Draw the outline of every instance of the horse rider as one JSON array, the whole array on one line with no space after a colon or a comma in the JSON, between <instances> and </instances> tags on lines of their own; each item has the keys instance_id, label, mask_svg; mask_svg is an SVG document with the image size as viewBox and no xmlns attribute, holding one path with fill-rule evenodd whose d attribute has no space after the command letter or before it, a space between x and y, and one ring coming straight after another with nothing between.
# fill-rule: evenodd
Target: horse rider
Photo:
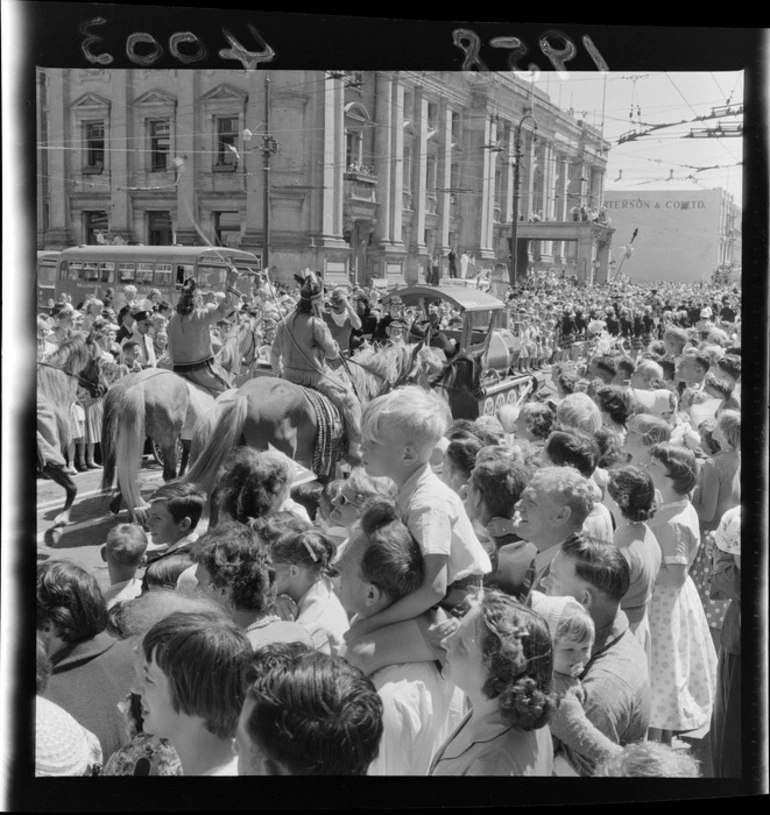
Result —
<instances>
[{"instance_id":1,"label":"horse rider","mask_svg":"<svg viewBox=\"0 0 770 815\"><path fill-rule=\"evenodd\" d=\"M225 293L215 291L214 296L218 303L203 303L196 282L190 278L184 283L175 311L167 324L168 351L173 371L216 397L232 386L225 371L215 360L210 327L227 318L241 295L232 285L239 274L232 268L228 274L228 286Z\"/></svg>"},{"instance_id":2,"label":"horse rider","mask_svg":"<svg viewBox=\"0 0 770 815\"><path fill-rule=\"evenodd\" d=\"M322 317L323 287L315 273L310 273L305 279L295 278L301 283L300 296L292 315L287 315L279 322L270 355L270 364L277 375L294 383L314 388L328 397L340 411L347 431L349 460L356 461L360 458L361 430L361 406L348 381L340 378L326 362L340 359L340 348Z\"/></svg>"}]
</instances>

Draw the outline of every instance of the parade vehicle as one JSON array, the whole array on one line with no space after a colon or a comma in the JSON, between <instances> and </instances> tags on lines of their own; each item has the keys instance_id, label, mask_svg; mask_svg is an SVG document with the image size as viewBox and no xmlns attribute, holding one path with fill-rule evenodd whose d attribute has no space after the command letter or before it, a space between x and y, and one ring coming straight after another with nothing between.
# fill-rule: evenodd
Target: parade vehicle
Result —
<instances>
[{"instance_id":1,"label":"parade vehicle","mask_svg":"<svg viewBox=\"0 0 770 815\"><path fill-rule=\"evenodd\" d=\"M386 305L392 297L400 298L406 308L415 307L419 310L415 322L417 326L429 319L430 305L442 302L459 311L462 323L457 329L441 328L440 333L455 344L455 351L448 356L447 365L441 375L434 380L434 385L444 390L454 418L475 419L482 415L494 416L497 410L506 404L519 405L538 387L538 379L530 374L513 373L512 366L518 355L518 343L513 333L506 327L507 313L505 304L495 296L478 289L460 286L440 287L418 285L392 291L383 299ZM438 332L432 329L434 342Z\"/></svg>"},{"instance_id":2,"label":"parade vehicle","mask_svg":"<svg viewBox=\"0 0 770 815\"><path fill-rule=\"evenodd\" d=\"M195 279L200 290L224 291L229 266L232 262L242 274L236 285L243 294L251 295L256 278L261 270L260 261L254 253L227 247L100 245L89 245L65 249L58 255L55 284L56 296L67 292L75 305L83 301L88 294L103 298L107 288L113 288L117 293L126 285L136 286L138 300L142 299L154 288L159 290L163 299L174 305L184 282L189 278Z\"/></svg>"},{"instance_id":3,"label":"parade vehicle","mask_svg":"<svg viewBox=\"0 0 770 815\"><path fill-rule=\"evenodd\" d=\"M36 282L36 306L38 310L49 309L55 296L56 290L56 273L60 252L55 250L37 250Z\"/></svg>"}]
</instances>

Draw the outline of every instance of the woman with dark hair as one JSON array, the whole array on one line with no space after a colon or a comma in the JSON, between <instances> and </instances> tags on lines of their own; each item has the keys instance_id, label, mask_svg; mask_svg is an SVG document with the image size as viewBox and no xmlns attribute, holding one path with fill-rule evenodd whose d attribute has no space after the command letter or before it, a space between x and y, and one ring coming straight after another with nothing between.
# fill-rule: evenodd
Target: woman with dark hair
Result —
<instances>
[{"instance_id":1,"label":"woman with dark hair","mask_svg":"<svg viewBox=\"0 0 770 815\"><path fill-rule=\"evenodd\" d=\"M169 589L176 589L179 576L193 565L193 560L189 551L178 552L158 559L147 566L141 584L142 593L152 590Z\"/></svg>"},{"instance_id":2,"label":"woman with dark hair","mask_svg":"<svg viewBox=\"0 0 770 815\"><path fill-rule=\"evenodd\" d=\"M630 566L630 586L620 603L629 620L629 626L645 649L649 661L651 657L651 640L648 615L649 605L660 568L662 555L657 539L647 523L655 514L655 488L649 475L646 471L632 465L626 465L610 471L607 489L618 508L622 519L615 530L613 541Z\"/></svg>"},{"instance_id":3,"label":"woman with dark hair","mask_svg":"<svg viewBox=\"0 0 770 815\"><path fill-rule=\"evenodd\" d=\"M553 750L550 732L546 725L557 705L552 690L552 643L547 624L540 615L499 591L485 590L476 597L457 629L441 642L447 653L445 675L466 693L471 703L471 711L433 759L430 775L536 775L548 776L552 774Z\"/></svg>"},{"instance_id":4,"label":"woman with dark hair","mask_svg":"<svg viewBox=\"0 0 770 815\"><path fill-rule=\"evenodd\" d=\"M691 450L668 443L654 445L650 450L649 475L662 500L650 525L658 540L662 554L662 564L654 590L649 611L652 646L651 675L652 709L650 723L650 737L670 744L674 732L687 732L698 729L709 722L715 697L717 659L707 620L695 585L689 573L700 546L698 515L687 496L697 483L697 461Z\"/></svg>"},{"instance_id":5,"label":"woman with dark hair","mask_svg":"<svg viewBox=\"0 0 770 815\"><path fill-rule=\"evenodd\" d=\"M631 399L626 389L616 385L608 385L596 389L595 400L600 408L603 424L614 430L624 439L627 431L626 427L631 411Z\"/></svg>"},{"instance_id":6,"label":"woman with dark hair","mask_svg":"<svg viewBox=\"0 0 770 815\"><path fill-rule=\"evenodd\" d=\"M441 474L441 480L463 498L465 490L476 462L476 457L484 445L478 437L470 435L450 440L444 453L443 466Z\"/></svg>"},{"instance_id":7,"label":"woman with dark hair","mask_svg":"<svg viewBox=\"0 0 770 815\"><path fill-rule=\"evenodd\" d=\"M107 608L101 591L93 576L74 563L67 561L53 561L39 565L37 573L37 630L45 644L48 656L53 665L53 671L43 696L63 708L99 739L105 761L126 739L125 725L117 707L128 691L133 676L131 648L118 642L107 633Z\"/></svg>"},{"instance_id":8,"label":"woman with dark hair","mask_svg":"<svg viewBox=\"0 0 770 815\"><path fill-rule=\"evenodd\" d=\"M315 649L334 656L339 655L344 642L344 634L349 629L348 616L335 593L332 578L339 574L333 564L336 558L337 547L333 540L318 530L311 529L296 533L289 533L279 538L269 549L275 571L275 589L278 596L279 613L301 624L310 634ZM292 601L281 605L282 596Z\"/></svg>"},{"instance_id":9,"label":"woman with dark hair","mask_svg":"<svg viewBox=\"0 0 770 815\"><path fill-rule=\"evenodd\" d=\"M255 519L261 518L279 510L289 497L291 486L291 473L288 460L281 456L247 447L242 447L234 450L224 465L216 494L218 510L234 521L245 524Z\"/></svg>"}]
</instances>

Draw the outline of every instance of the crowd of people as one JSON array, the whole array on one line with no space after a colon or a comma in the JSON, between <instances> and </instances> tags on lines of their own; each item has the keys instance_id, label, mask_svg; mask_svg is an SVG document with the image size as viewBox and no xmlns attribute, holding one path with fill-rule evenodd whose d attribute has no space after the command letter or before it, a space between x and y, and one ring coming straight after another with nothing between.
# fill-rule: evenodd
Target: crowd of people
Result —
<instances>
[{"instance_id":1,"label":"crowd of people","mask_svg":"<svg viewBox=\"0 0 770 815\"><path fill-rule=\"evenodd\" d=\"M290 460L278 452L235 448L224 465L213 497L192 483L168 482L151 495L147 526L121 523L111 529L101 550L109 583L71 561L52 559L37 567L37 775L466 775L739 777L741 773L740 446L741 329L739 292L727 286L667 284L578 289L555 276L538 275L509 293L509 328L519 342L513 372L551 366L550 383L521 407L503 406L494 417L454 421L442 396L411 384L377 397L360 410L360 462L329 483L295 483ZM38 319L38 358L43 360L75 332L92 332L101 351L103 368L114 379L158 364L170 353L170 367L202 371L211 387L217 344L239 314L253 319L265 361L280 355L289 320L311 302L328 330L327 356L345 355L362 342L401 343L431 333L448 358L459 349L443 332L457 326L462 315L438 301L423 314L375 288L276 287L265 280L250 299L232 289L204 300L189 286L187 307L173 309L154 291L141 303L128 287L125 306L89 298L77 310L65 301ZM80 426L69 466L97 468L98 406L72 412ZM195 359L175 359L172 337L188 314L203 313ZM699 766L692 746L708 733L711 767Z\"/></svg>"}]
</instances>

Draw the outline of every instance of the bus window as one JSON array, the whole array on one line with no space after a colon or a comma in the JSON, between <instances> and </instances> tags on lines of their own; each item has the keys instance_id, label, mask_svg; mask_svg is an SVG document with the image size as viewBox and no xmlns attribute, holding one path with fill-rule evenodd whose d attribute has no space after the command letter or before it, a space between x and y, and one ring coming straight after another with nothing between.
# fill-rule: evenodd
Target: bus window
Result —
<instances>
[{"instance_id":1,"label":"bus window","mask_svg":"<svg viewBox=\"0 0 770 815\"><path fill-rule=\"evenodd\" d=\"M155 264L155 282L156 286L168 287L171 283L172 275L172 264L160 263Z\"/></svg>"},{"instance_id":2,"label":"bus window","mask_svg":"<svg viewBox=\"0 0 770 815\"><path fill-rule=\"evenodd\" d=\"M133 283L135 276L135 264L123 262L118 264L118 270L119 282L124 283Z\"/></svg>"},{"instance_id":3,"label":"bus window","mask_svg":"<svg viewBox=\"0 0 770 815\"><path fill-rule=\"evenodd\" d=\"M83 266L82 262L78 261L69 261L68 278L70 280L78 280L82 279Z\"/></svg>"},{"instance_id":4,"label":"bus window","mask_svg":"<svg viewBox=\"0 0 770 815\"><path fill-rule=\"evenodd\" d=\"M210 290L219 291L223 290L226 284L226 271L223 267L199 266L197 282L199 288L206 290Z\"/></svg>"},{"instance_id":5,"label":"bus window","mask_svg":"<svg viewBox=\"0 0 770 815\"><path fill-rule=\"evenodd\" d=\"M194 266L191 264L176 264L176 277L175 284L178 289L182 287L186 279L194 277Z\"/></svg>"},{"instance_id":6,"label":"bus window","mask_svg":"<svg viewBox=\"0 0 770 815\"><path fill-rule=\"evenodd\" d=\"M142 284L151 285L153 281L153 271L154 273L153 263L141 262L137 264L136 283L141 285Z\"/></svg>"},{"instance_id":7,"label":"bus window","mask_svg":"<svg viewBox=\"0 0 770 815\"><path fill-rule=\"evenodd\" d=\"M101 282L106 283L114 282L114 276L115 262L102 262L99 264L100 272L100 278Z\"/></svg>"},{"instance_id":8,"label":"bus window","mask_svg":"<svg viewBox=\"0 0 770 815\"><path fill-rule=\"evenodd\" d=\"M83 279L89 281L94 281L98 280L99 276L98 269L98 264L95 262L84 262L83 267Z\"/></svg>"}]
</instances>

